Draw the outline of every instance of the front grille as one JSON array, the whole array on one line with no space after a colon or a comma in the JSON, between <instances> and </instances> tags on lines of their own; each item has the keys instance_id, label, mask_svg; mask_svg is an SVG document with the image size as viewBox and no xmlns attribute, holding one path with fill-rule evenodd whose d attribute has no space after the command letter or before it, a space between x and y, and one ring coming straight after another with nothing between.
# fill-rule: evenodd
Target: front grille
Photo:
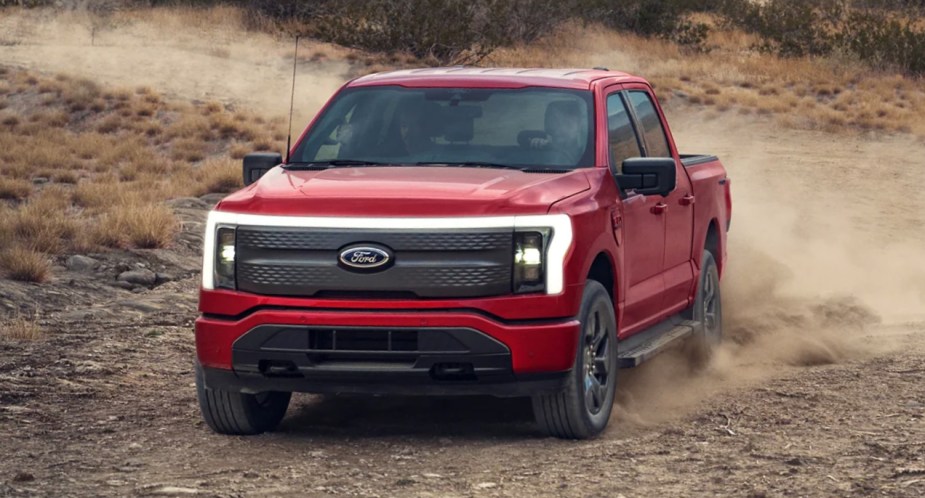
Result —
<instances>
[{"instance_id":1,"label":"front grille","mask_svg":"<svg viewBox=\"0 0 925 498\"><path fill-rule=\"evenodd\" d=\"M481 233L477 232L421 232L415 233L387 231L363 230L362 235L370 239L356 239L359 233L342 230L320 229L303 230L262 228L258 229L244 228L237 233L238 243L245 246L263 249L302 250L336 250L348 244L360 241L374 241L388 246L397 251L409 250L414 251L479 251L496 249L500 247L510 247L511 239L510 231Z\"/></svg>"},{"instance_id":2,"label":"front grille","mask_svg":"<svg viewBox=\"0 0 925 498\"><path fill-rule=\"evenodd\" d=\"M236 254L237 285L240 290L265 295L297 296L364 295L409 295L420 298L480 297L505 294L511 292L512 242L512 229L446 230L370 230L251 227L238 227ZM340 251L355 244L373 244L390 249L393 253L391 265L384 270L369 272L352 271L337 264Z\"/></svg>"}]
</instances>

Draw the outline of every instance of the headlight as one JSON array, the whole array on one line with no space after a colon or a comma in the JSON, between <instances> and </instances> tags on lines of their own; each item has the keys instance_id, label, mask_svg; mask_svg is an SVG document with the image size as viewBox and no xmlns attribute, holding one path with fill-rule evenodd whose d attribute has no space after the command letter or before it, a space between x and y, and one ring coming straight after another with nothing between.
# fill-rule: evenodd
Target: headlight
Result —
<instances>
[{"instance_id":1,"label":"headlight","mask_svg":"<svg viewBox=\"0 0 925 498\"><path fill-rule=\"evenodd\" d=\"M514 233L514 250L513 259L514 263L513 274L513 289L515 293L539 292L545 290L545 262L546 242L549 237L548 231L524 231Z\"/></svg>"},{"instance_id":2,"label":"headlight","mask_svg":"<svg viewBox=\"0 0 925 498\"><path fill-rule=\"evenodd\" d=\"M216 231L214 278L215 287L235 290L235 229L228 227L218 227Z\"/></svg>"}]
</instances>

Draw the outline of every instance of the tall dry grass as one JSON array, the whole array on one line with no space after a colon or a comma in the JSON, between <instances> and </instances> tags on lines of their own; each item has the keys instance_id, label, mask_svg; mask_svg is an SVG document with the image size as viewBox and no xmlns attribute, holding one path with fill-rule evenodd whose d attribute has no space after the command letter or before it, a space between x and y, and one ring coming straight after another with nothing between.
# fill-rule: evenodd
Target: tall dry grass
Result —
<instances>
[{"instance_id":1,"label":"tall dry grass","mask_svg":"<svg viewBox=\"0 0 925 498\"><path fill-rule=\"evenodd\" d=\"M35 316L29 317L19 313L9 317L0 317L0 339L19 341L35 341L43 339L46 334L37 321Z\"/></svg>"},{"instance_id":2,"label":"tall dry grass","mask_svg":"<svg viewBox=\"0 0 925 498\"><path fill-rule=\"evenodd\" d=\"M842 57L817 58L809 57L786 59L754 50L756 39L739 31L719 29L713 30L706 44L708 52L693 52L668 41L643 38L632 34L618 33L600 26L568 24L534 44L498 50L485 61L490 65L524 67L588 67L603 66L644 76L653 83L660 98L664 102L683 103L728 111L776 116L782 124L799 128L820 129L832 132L853 131L907 132L925 137L925 85L921 80L894 73L873 70L857 61Z\"/></svg>"},{"instance_id":3,"label":"tall dry grass","mask_svg":"<svg viewBox=\"0 0 925 498\"><path fill-rule=\"evenodd\" d=\"M242 186L238 160L244 151L269 149L282 150L280 122L269 122L252 114L235 111L218 102L194 103L171 101L148 87L133 89L106 89L96 83L63 75L50 77L16 69L0 68L4 107L0 114L0 271L7 278L37 282L48 279L53 256L112 248L156 248L170 246L180 226L173 212L162 202L168 199L217 192L229 192Z\"/></svg>"}]
</instances>

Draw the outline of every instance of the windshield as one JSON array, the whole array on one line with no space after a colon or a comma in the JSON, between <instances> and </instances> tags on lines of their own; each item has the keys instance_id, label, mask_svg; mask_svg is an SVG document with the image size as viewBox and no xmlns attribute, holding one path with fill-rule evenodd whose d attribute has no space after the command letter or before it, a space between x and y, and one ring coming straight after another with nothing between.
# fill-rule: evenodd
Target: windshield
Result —
<instances>
[{"instance_id":1,"label":"windshield","mask_svg":"<svg viewBox=\"0 0 925 498\"><path fill-rule=\"evenodd\" d=\"M445 164L570 169L593 165L593 129L591 92L542 88L508 89L434 88L413 89L390 86L348 88L338 96L294 151L292 161L298 163L321 163L337 165L388 164Z\"/></svg>"}]
</instances>

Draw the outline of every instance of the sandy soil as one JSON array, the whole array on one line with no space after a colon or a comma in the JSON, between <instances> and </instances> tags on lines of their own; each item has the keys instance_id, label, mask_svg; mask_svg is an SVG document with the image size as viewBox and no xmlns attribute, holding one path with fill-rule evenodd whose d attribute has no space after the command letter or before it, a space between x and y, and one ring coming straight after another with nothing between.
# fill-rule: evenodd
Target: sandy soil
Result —
<instances>
[{"instance_id":1,"label":"sandy soil","mask_svg":"<svg viewBox=\"0 0 925 498\"><path fill-rule=\"evenodd\" d=\"M391 496L707 496L860 495L921 496L925 493L925 249L925 206L918 191L925 180L925 144L912 137L834 135L781 129L766 121L731 111L720 115L690 107L670 107L669 118L682 151L718 153L730 171L735 199L728 270L723 283L728 340L706 372L693 375L670 353L634 371L623 371L615 416L603 437L581 443L539 437L525 401L482 398L297 397L279 432L250 438L214 436L200 420L191 373L201 221L214 198L177 200L171 203L185 223L176 247L168 250L96 255L104 264L94 272L81 273L55 268L53 282L39 286L0 281L0 305L40 307L48 339L34 343L0 342L0 496L156 495ZM215 98L261 108L255 89L286 72L282 61L275 70L236 52L205 55L189 79L116 68L185 52L166 43L158 48L113 46L101 60L76 63L70 59L94 52L64 43L59 48L16 46L0 47L0 64L13 63L43 70L76 72L112 84L149 85L183 98ZM116 273L138 266L169 274L171 282L153 288L122 289L113 285ZM227 84L224 69L209 59L228 60L244 83ZM311 95L326 96L341 78L327 74L333 84L312 86ZM281 54L285 47L263 40Z\"/></svg>"}]
</instances>

